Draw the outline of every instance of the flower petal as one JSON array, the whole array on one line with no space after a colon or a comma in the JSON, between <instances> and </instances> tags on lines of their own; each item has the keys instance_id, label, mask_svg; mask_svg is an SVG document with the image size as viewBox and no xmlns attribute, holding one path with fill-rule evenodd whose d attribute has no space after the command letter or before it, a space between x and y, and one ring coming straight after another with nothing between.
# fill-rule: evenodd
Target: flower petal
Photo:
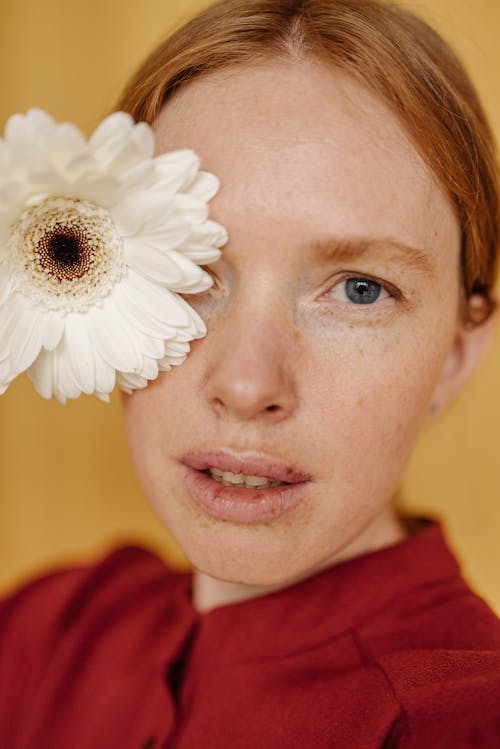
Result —
<instances>
[{"instance_id":1,"label":"flower petal","mask_svg":"<svg viewBox=\"0 0 500 749\"><path fill-rule=\"evenodd\" d=\"M172 215L170 208L172 200L160 194L152 194L142 191L132 193L111 208L111 214L118 229L123 236L128 237L140 234L144 238L146 234L151 237L161 233L163 241L170 244L183 242L189 235L190 227L183 217Z\"/></svg>"},{"instance_id":2,"label":"flower petal","mask_svg":"<svg viewBox=\"0 0 500 749\"><path fill-rule=\"evenodd\" d=\"M25 114L16 114L10 117L7 121L4 134L5 141L11 145L22 146L27 144L31 146L33 142L37 140L43 135L57 127L55 120L46 112L37 108L32 108Z\"/></svg>"},{"instance_id":3,"label":"flower petal","mask_svg":"<svg viewBox=\"0 0 500 749\"><path fill-rule=\"evenodd\" d=\"M208 206L201 200L187 193L177 193L172 202L172 211L195 223L201 223L208 219Z\"/></svg>"},{"instance_id":4,"label":"flower petal","mask_svg":"<svg viewBox=\"0 0 500 749\"><path fill-rule=\"evenodd\" d=\"M43 315L42 342L44 348L50 351L55 349L59 344L64 332L64 320L58 315L50 312Z\"/></svg>"},{"instance_id":5,"label":"flower petal","mask_svg":"<svg viewBox=\"0 0 500 749\"><path fill-rule=\"evenodd\" d=\"M0 308L4 305L5 301L9 298L12 293L12 284L11 286L9 275L6 271L4 265L0 263Z\"/></svg>"},{"instance_id":6,"label":"flower petal","mask_svg":"<svg viewBox=\"0 0 500 749\"><path fill-rule=\"evenodd\" d=\"M100 397L111 392L115 386L116 380L116 370L108 364L99 353L98 351L95 351L96 377L96 394ZM100 398L105 400L107 398Z\"/></svg>"},{"instance_id":7,"label":"flower petal","mask_svg":"<svg viewBox=\"0 0 500 749\"><path fill-rule=\"evenodd\" d=\"M70 183L64 188L62 193L64 196L90 200L101 205L109 208L115 204L119 197L120 193L120 185L118 181L115 177L106 175Z\"/></svg>"},{"instance_id":8,"label":"flower petal","mask_svg":"<svg viewBox=\"0 0 500 749\"><path fill-rule=\"evenodd\" d=\"M0 307L0 361L11 358L11 352L16 343L13 339L13 335L17 322L27 308L27 304L22 296L17 293L13 293L7 303Z\"/></svg>"},{"instance_id":9,"label":"flower petal","mask_svg":"<svg viewBox=\"0 0 500 749\"><path fill-rule=\"evenodd\" d=\"M220 187L220 181L217 176L209 172L200 171L196 176L194 180L187 190L188 193L193 196L204 201L208 201L215 196Z\"/></svg>"},{"instance_id":10,"label":"flower petal","mask_svg":"<svg viewBox=\"0 0 500 749\"><path fill-rule=\"evenodd\" d=\"M132 373L117 373L116 385L123 391L130 394L137 389L143 389L148 385L148 380L140 375Z\"/></svg>"},{"instance_id":11,"label":"flower petal","mask_svg":"<svg viewBox=\"0 0 500 749\"><path fill-rule=\"evenodd\" d=\"M154 159L155 169L157 177L155 188L164 192L173 193L186 188L193 183L196 177L200 163L200 159L196 153L190 149L178 149L158 156Z\"/></svg>"},{"instance_id":12,"label":"flower petal","mask_svg":"<svg viewBox=\"0 0 500 749\"><path fill-rule=\"evenodd\" d=\"M93 133L89 142L90 147L101 165L106 171L118 174L124 172L132 166L145 159L149 159L152 155L154 150L154 137L150 126L145 123L136 124L131 116L123 112L115 112L104 120Z\"/></svg>"},{"instance_id":13,"label":"flower petal","mask_svg":"<svg viewBox=\"0 0 500 749\"><path fill-rule=\"evenodd\" d=\"M107 297L101 308L95 307L89 310L88 315L93 336L99 353L108 365L119 371L134 371L140 368L142 359L135 345L134 331L127 323L116 307L112 299Z\"/></svg>"},{"instance_id":14,"label":"flower petal","mask_svg":"<svg viewBox=\"0 0 500 749\"><path fill-rule=\"evenodd\" d=\"M66 315L64 337L62 343L68 357L71 361L75 379L82 392L90 394L94 391L96 384L95 347L88 324L84 314L80 313Z\"/></svg>"},{"instance_id":15,"label":"flower petal","mask_svg":"<svg viewBox=\"0 0 500 749\"><path fill-rule=\"evenodd\" d=\"M31 365L38 355L42 347L42 327L40 323L40 316L29 309L24 309L20 315L16 316L11 334L11 341L9 362L12 372L16 374L23 372Z\"/></svg>"},{"instance_id":16,"label":"flower petal","mask_svg":"<svg viewBox=\"0 0 500 749\"><path fill-rule=\"evenodd\" d=\"M69 354L67 345L67 340L63 336L60 346L52 352L48 352L48 356L52 357L56 379L55 396L62 404L68 399L78 398L82 391L82 388L75 371L74 361Z\"/></svg>"},{"instance_id":17,"label":"flower petal","mask_svg":"<svg viewBox=\"0 0 500 749\"><path fill-rule=\"evenodd\" d=\"M177 328L192 328L191 312L195 312L182 299L168 290L157 286L133 271L129 269L129 281L128 288L136 303L141 308L154 319L164 322L170 326Z\"/></svg>"},{"instance_id":18,"label":"flower petal","mask_svg":"<svg viewBox=\"0 0 500 749\"><path fill-rule=\"evenodd\" d=\"M52 358L47 351L42 350L38 357L27 371L28 376L34 385L37 392L44 398L49 399L53 396L55 383L53 375Z\"/></svg>"},{"instance_id":19,"label":"flower petal","mask_svg":"<svg viewBox=\"0 0 500 749\"><path fill-rule=\"evenodd\" d=\"M140 240L128 239L125 244L125 255L127 264L137 272L148 277L154 281L159 281L170 286L177 284L182 284L183 281L199 275L190 269L190 274L188 274L175 257L178 253L163 252L155 247L145 245L141 245ZM199 267L191 263L192 268L197 268Z\"/></svg>"},{"instance_id":20,"label":"flower petal","mask_svg":"<svg viewBox=\"0 0 500 749\"><path fill-rule=\"evenodd\" d=\"M121 313L134 328L149 336L159 339L168 339L173 338L176 334L176 330L175 326L163 321L153 318L142 303L142 298L136 291L132 283L125 279L121 284L117 285L113 293L113 297Z\"/></svg>"}]
</instances>

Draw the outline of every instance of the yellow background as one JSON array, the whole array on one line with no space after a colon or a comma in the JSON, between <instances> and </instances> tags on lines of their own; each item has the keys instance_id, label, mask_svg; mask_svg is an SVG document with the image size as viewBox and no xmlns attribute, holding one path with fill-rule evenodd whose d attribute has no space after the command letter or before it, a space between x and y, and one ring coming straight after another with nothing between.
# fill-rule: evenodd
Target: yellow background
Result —
<instances>
[{"instance_id":1,"label":"yellow background","mask_svg":"<svg viewBox=\"0 0 500 749\"><path fill-rule=\"evenodd\" d=\"M56 564L90 559L113 544L131 539L152 545L174 564L185 566L185 560L142 497L129 462L122 431L119 397L114 393L111 406L86 396L65 406L42 400L21 377L0 400L0 584L4 589ZM189 0L0 0L0 120L2 124L10 114L37 105L50 111L56 118L77 122L87 133L111 110L122 86L143 57L171 28L207 3ZM402 502L410 511L437 514L445 519L447 537L462 562L465 574L471 583L500 613L500 499L500 333L497 329L494 345L475 377L440 423L424 434L408 468L402 487ZM410 5L429 19L459 51L478 87L496 132L500 135L500 3L496 0L428 0Z\"/></svg>"}]
</instances>

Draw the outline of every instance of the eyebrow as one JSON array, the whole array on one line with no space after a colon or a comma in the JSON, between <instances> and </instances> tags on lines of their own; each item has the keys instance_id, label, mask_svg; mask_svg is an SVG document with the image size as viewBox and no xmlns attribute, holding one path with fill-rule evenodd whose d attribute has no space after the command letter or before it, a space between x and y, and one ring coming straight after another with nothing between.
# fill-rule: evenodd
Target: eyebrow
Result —
<instances>
[{"instance_id":1,"label":"eyebrow","mask_svg":"<svg viewBox=\"0 0 500 749\"><path fill-rule=\"evenodd\" d=\"M419 248L413 247L392 239L350 238L332 238L315 240L311 246L314 259L318 260L325 259L333 259L339 261L346 261L358 259L371 252L392 252L391 259L401 260L406 265L426 275L432 275L434 267L429 253Z\"/></svg>"}]
</instances>

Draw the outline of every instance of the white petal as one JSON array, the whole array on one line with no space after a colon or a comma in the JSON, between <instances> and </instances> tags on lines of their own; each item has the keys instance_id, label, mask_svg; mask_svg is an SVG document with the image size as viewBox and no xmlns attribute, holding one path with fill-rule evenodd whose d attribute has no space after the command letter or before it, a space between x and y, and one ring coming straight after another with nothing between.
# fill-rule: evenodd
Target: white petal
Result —
<instances>
[{"instance_id":1,"label":"white petal","mask_svg":"<svg viewBox=\"0 0 500 749\"><path fill-rule=\"evenodd\" d=\"M10 369L8 360L3 360L5 361L0 362L0 382L7 384L11 382L16 376L12 374Z\"/></svg>"},{"instance_id":2,"label":"white petal","mask_svg":"<svg viewBox=\"0 0 500 749\"><path fill-rule=\"evenodd\" d=\"M40 322L39 315L28 309L24 309L15 319L10 336L10 350L9 363L11 370L16 376L20 373L25 371L33 362L39 354L42 347L42 328Z\"/></svg>"},{"instance_id":3,"label":"white petal","mask_svg":"<svg viewBox=\"0 0 500 749\"><path fill-rule=\"evenodd\" d=\"M198 278L192 278L191 280L176 284L168 284L169 288L173 291L184 294L194 294L201 293L209 289L213 286L213 278L206 272L200 269L200 274Z\"/></svg>"},{"instance_id":4,"label":"white petal","mask_svg":"<svg viewBox=\"0 0 500 749\"><path fill-rule=\"evenodd\" d=\"M168 323L156 319L151 316L142 303L142 297L137 292L132 283L126 278L123 282L116 286L113 295L114 300L121 313L134 328L149 336L160 339L173 338L176 334L176 328Z\"/></svg>"},{"instance_id":5,"label":"white petal","mask_svg":"<svg viewBox=\"0 0 500 749\"><path fill-rule=\"evenodd\" d=\"M133 336L135 349L138 353L140 362L139 366L133 369L142 371L144 357L151 357L155 359L162 358L164 351L164 335L151 334L148 330L144 332L143 327L130 309L130 305L124 295L116 295L116 289L113 296L115 307L122 319L122 323L130 332L130 336ZM165 332L168 338L175 334L175 328Z\"/></svg>"},{"instance_id":6,"label":"white petal","mask_svg":"<svg viewBox=\"0 0 500 749\"><path fill-rule=\"evenodd\" d=\"M12 166L13 162L12 153L12 149L2 140L0 140L0 174L8 173Z\"/></svg>"},{"instance_id":7,"label":"white petal","mask_svg":"<svg viewBox=\"0 0 500 749\"><path fill-rule=\"evenodd\" d=\"M87 180L78 180L74 183L68 183L62 193L64 196L85 199L95 202L109 208L115 204L120 194L120 184L113 176L102 176L100 177L90 178Z\"/></svg>"},{"instance_id":8,"label":"white petal","mask_svg":"<svg viewBox=\"0 0 500 749\"><path fill-rule=\"evenodd\" d=\"M94 391L96 383L95 345L90 333L86 315L82 313L68 314L65 321L65 329L63 341L63 349L71 360L73 370L75 379L82 392L90 394Z\"/></svg>"},{"instance_id":9,"label":"white petal","mask_svg":"<svg viewBox=\"0 0 500 749\"><path fill-rule=\"evenodd\" d=\"M117 373L117 386L122 390L130 394L133 390L145 388L148 384L148 380L140 375L132 373L123 373L119 372L121 373Z\"/></svg>"},{"instance_id":10,"label":"white petal","mask_svg":"<svg viewBox=\"0 0 500 749\"><path fill-rule=\"evenodd\" d=\"M46 354L52 361L53 375L55 379L55 384L54 393L59 402L63 403L68 399L78 398L82 391L81 387L76 377L72 361L64 344L64 337L61 345L52 352L46 352Z\"/></svg>"},{"instance_id":11,"label":"white petal","mask_svg":"<svg viewBox=\"0 0 500 749\"><path fill-rule=\"evenodd\" d=\"M67 173L73 183L79 179L94 179L102 175L100 167L93 154L87 149L86 149L73 154L66 166Z\"/></svg>"},{"instance_id":12,"label":"white petal","mask_svg":"<svg viewBox=\"0 0 500 749\"><path fill-rule=\"evenodd\" d=\"M16 182L8 182L0 184L1 218L2 224L9 226L23 208L27 190L26 185Z\"/></svg>"},{"instance_id":13,"label":"white petal","mask_svg":"<svg viewBox=\"0 0 500 749\"><path fill-rule=\"evenodd\" d=\"M105 153L110 141L112 142L116 139L128 139L134 126L134 120L130 114L123 112L114 112L103 120L94 131L89 140L92 149L101 159L104 155L101 151L102 148Z\"/></svg>"},{"instance_id":14,"label":"white petal","mask_svg":"<svg viewBox=\"0 0 500 749\"><path fill-rule=\"evenodd\" d=\"M189 236L188 225L176 216L172 216L170 209L172 199L162 194L145 191L138 191L128 195L111 209L113 219L120 233L124 236L136 235L147 230L151 233L159 227L166 228L172 223L173 228L183 229L182 237L186 238ZM178 241L184 241L181 237Z\"/></svg>"},{"instance_id":15,"label":"white petal","mask_svg":"<svg viewBox=\"0 0 500 749\"><path fill-rule=\"evenodd\" d=\"M150 126L145 123L135 124L131 116L123 112L116 112L105 119L98 127L90 139L90 146L103 168L116 174L124 172L132 166L140 161L151 157L154 149L154 137Z\"/></svg>"},{"instance_id":16,"label":"white petal","mask_svg":"<svg viewBox=\"0 0 500 749\"><path fill-rule=\"evenodd\" d=\"M95 394L98 398L104 402L109 403L110 401L110 397L108 393L99 391L100 390L95 390Z\"/></svg>"},{"instance_id":17,"label":"white petal","mask_svg":"<svg viewBox=\"0 0 500 749\"><path fill-rule=\"evenodd\" d=\"M32 205L36 202L40 202L40 195L43 200L47 195L52 194L60 195L65 194L67 186L67 181L58 165L44 158L33 158L30 163L26 179L27 190L25 196L23 194L24 202L28 202Z\"/></svg>"},{"instance_id":18,"label":"white petal","mask_svg":"<svg viewBox=\"0 0 500 749\"><path fill-rule=\"evenodd\" d=\"M182 356L186 354L190 351L190 347L189 343L185 342L175 341L169 341L165 343L165 354L174 356Z\"/></svg>"},{"instance_id":19,"label":"white petal","mask_svg":"<svg viewBox=\"0 0 500 749\"><path fill-rule=\"evenodd\" d=\"M51 358L48 352L42 350L40 354L28 370L27 373L37 392L44 398L49 399L53 396L55 383L54 381Z\"/></svg>"},{"instance_id":20,"label":"white petal","mask_svg":"<svg viewBox=\"0 0 500 749\"><path fill-rule=\"evenodd\" d=\"M55 349L59 343L64 332L64 319L55 313L44 313L42 321L42 343L44 348L50 351Z\"/></svg>"},{"instance_id":21,"label":"white petal","mask_svg":"<svg viewBox=\"0 0 500 749\"><path fill-rule=\"evenodd\" d=\"M209 274L182 254L174 251L159 251L152 247L138 247L139 242L130 244L126 254L127 262L132 268L143 276L162 285L166 286L172 291L183 293L195 293L205 291L213 285L213 279Z\"/></svg>"},{"instance_id":22,"label":"white petal","mask_svg":"<svg viewBox=\"0 0 500 749\"><path fill-rule=\"evenodd\" d=\"M142 360L135 344L134 331L127 323L116 307L113 300L108 297L104 300L102 308L94 307L88 313L94 339L99 353L108 365L119 371L134 371L140 367Z\"/></svg>"},{"instance_id":23,"label":"white petal","mask_svg":"<svg viewBox=\"0 0 500 749\"><path fill-rule=\"evenodd\" d=\"M172 202L172 210L193 222L200 223L207 220L209 211L207 205L201 200L186 193L176 194Z\"/></svg>"},{"instance_id":24,"label":"white petal","mask_svg":"<svg viewBox=\"0 0 500 749\"><path fill-rule=\"evenodd\" d=\"M124 195L133 191L141 191L146 190L154 185L155 175L154 164L152 160L146 160L138 163L120 174L120 181L124 190Z\"/></svg>"},{"instance_id":25,"label":"white petal","mask_svg":"<svg viewBox=\"0 0 500 749\"><path fill-rule=\"evenodd\" d=\"M187 356L187 353L179 354L171 354L167 354L158 362L160 371L169 371L172 366L177 366L184 362Z\"/></svg>"},{"instance_id":26,"label":"white petal","mask_svg":"<svg viewBox=\"0 0 500 749\"><path fill-rule=\"evenodd\" d=\"M128 292L138 306L154 319L161 321L176 328L190 328L192 324L190 311L192 310L182 299L175 294L148 281L133 271L129 270Z\"/></svg>"},{"instance_id":27,"label":"white petal","mask_svg":"<svg viewBox=\"0 0 500 749\"><path fill-rule=\"evenodd\" d=\"M163 252L155 247L141 246L140 238L135 240L127 240L125 243L125 255L126 263L136 271L152 279L170 285L181 283L186 278L186 274L179 264L173 258L173 253Z\"/></svg>"},{"instance_id":28,"label":"white petal","mask_svg":"<svg viewBox=\"0 0 500 749\"><path fill-rule=\"evenodd\" d=\"M188 244L179 249L183 254L194 262L201 265L206 265L217 261L221 257L221 253L218 249L206 247L201 245L197 246L192 244Z\"/></svg>"},{"instance_id":29,"label":"white petal","mask_svg":"<svg viewBox=\"0 0 500 749\"><path fill-rule=\"evenodd\" d=\"M109 401L109 397L105 394L111 393L111 392L115 386L116 378L116 373L114 368L107 364L100 354L96 350L95 354L96 374L96 393L101 399Z\"/></svg>"},{"instance_id":30,"label":"white petal","mask_svg":"<svg viewBox=\"0 0 500 749\"><path fill-rule=\"evenodd\" d=\"M126 302L123 306L118 303L118 298L114 295L114 300L126 325L128 326L133 335L136 349L140 354L141 364L138 369L142 371L144 357L148 357L158 359L162 357L164 352L164 343L165 337L170 338L175 334L175 329L163 330L164 335L152 334L141 325L141 321L136 318L130 309L130 305Z\"/></svg>"},{"instance_id":31,"label":"white petal","mask_svg":"<svg viewBox=\"0 0 500 749\"><path fill-rule=\"evenodd\" d=\"M61 172L66 173L71 162L74 161L76 156L85 152L88 148L86 140L83 134L75 125L68 123L63 123L46 133L42 143L39 146L42 154L52 162Z\"/></svg>"},{"instance_id":32,"label":"white petal","mask_svg":"<svg viewBox=\"0 0 500 749\"><path fill-rule=\"evenodd\" d=\"M15 331L18 320L24 315L25 310L29 308L23 297L17 293L13 293L7 303L0 308L0 361L7 360L11 360L12 354L12 350L16 343L13 339L13 334Z\"/></svg>"},{"instance_id":33,"label":"white petal","mask_svg":"<svg viewBox=\"0 0 500 749\"><path fill-rule=\"evenodd\" d=\"M143 364L140 375L149 380L152 380L157 378L159 370L158 369L158 364L156 358L152 358L145 356Z\"/></svg>"},{"instance_id":34,"label":"white petal","mask_svg":"<svg viewBox=\"0 0 500 749\"><path fill-rule=\"evenodd\" d=\"M201 224L197 224L193 225L190 237L190 240L204 244L219 247L223 246L228 241L228 234L226 228L221 224L209 219Z\"/></svg>"},{"instance_id":35,"label":"white petal","mask_svg":"<svg viewBox=\"0 0 500 749\"><path fill-rule=\"evenodd\" d=\"M107 168L115 174L121 176L127 174L130 169L136 166L146 159L150 159L154 150L154 137L150 128L146 123L137 123L134 128L131 139L127 142L123 142L117 148L112 161Z\"/></svg>"},{"instance_id":36,"label":"white petal","mask_svg":"<svg viewBox=\"0 0 500 749\"><path fill-rule=\"evenodd\" d=\"M218 192L220 185L220 181L217 176L209 172L200 171L193 182L188 188L187 192L195 197L204 201L209 201Z\"/></svg>"},{"instance_id":37,"label":"white petal","mask_svg":"<svg viewBox=\"0 0 500 749\"><path fill-rule=\"evenodd\" d=\"M27 144L31 145L41 134L46 133L56 127L56 122L52 117L42 110L34 108L28 111L26 115L16 114L10 117L6 123L5 132L5 140L12 145L23 145Z\"/></svg>"},{"instance_id":38,"label":"white petal","mask_svg":"<svg viewBox=\"0 0 500 749\"><path fill-rule=\"evenodd\" d=\"M180 149L168 152L156 157L154 160L157 178L155 188L168 192L173 193L188 187L195 180L200 164L200 159L196 153L190 149Z\"/></svg>"},{"instance_id":39,"label":"white petal","mask_svg":"<svg viewBox=\"0 0 500 749\"><path fill-rule=\"evenodd\" d=\"M0 307L2 307L5 302L12 293L13 293L9 275L5 268L4 264L0 264Z\"/></svg>"}]
</instances>

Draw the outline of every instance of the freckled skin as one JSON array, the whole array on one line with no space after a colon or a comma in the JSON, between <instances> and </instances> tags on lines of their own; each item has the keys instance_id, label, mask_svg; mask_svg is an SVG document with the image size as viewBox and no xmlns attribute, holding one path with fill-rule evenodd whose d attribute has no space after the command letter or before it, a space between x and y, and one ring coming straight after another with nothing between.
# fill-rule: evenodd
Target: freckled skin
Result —
<instances>
[{"instance_id":1,"label":"freckled skin","mask_svg":"<svg viewBox=\"0 0 500 749\"><path fill-rule=\"evenodd\" d=\"M188 84L164 108L155 126L158 153L176 148L193 147L202 157L202 167L219 175L222 187L209 206L212 217L227 227L230 239L220 260L211 267L218 284L204 295L186 297L207 321L208 335L194 344L186 362L142 390L123 398L125 422L132 458L148 500L194 564L196 605L205 608L286 585L338 561L405 538L390 504L423 424L427 423L430 400L438 397L441 410L459 388L460 365L447 365L462 329L459 314L459 271L460 229L450 204L393 115L375 96L341 73L309 61L271 61L264 65L216 73ZM216 446L268 452L312 475L311 492L296 507L271 522L247 525L212 519L190 501L174 464L189 449ZM430 278L408 266L368 255L347 265L334 260L312 261L308 243L324 236L389 238L427 251L432 260ZM338 278L344 271L388 281L404 294L401 302L388 295L372 304L357 305L347 299Z\"/></svg>"}]
</instances>

